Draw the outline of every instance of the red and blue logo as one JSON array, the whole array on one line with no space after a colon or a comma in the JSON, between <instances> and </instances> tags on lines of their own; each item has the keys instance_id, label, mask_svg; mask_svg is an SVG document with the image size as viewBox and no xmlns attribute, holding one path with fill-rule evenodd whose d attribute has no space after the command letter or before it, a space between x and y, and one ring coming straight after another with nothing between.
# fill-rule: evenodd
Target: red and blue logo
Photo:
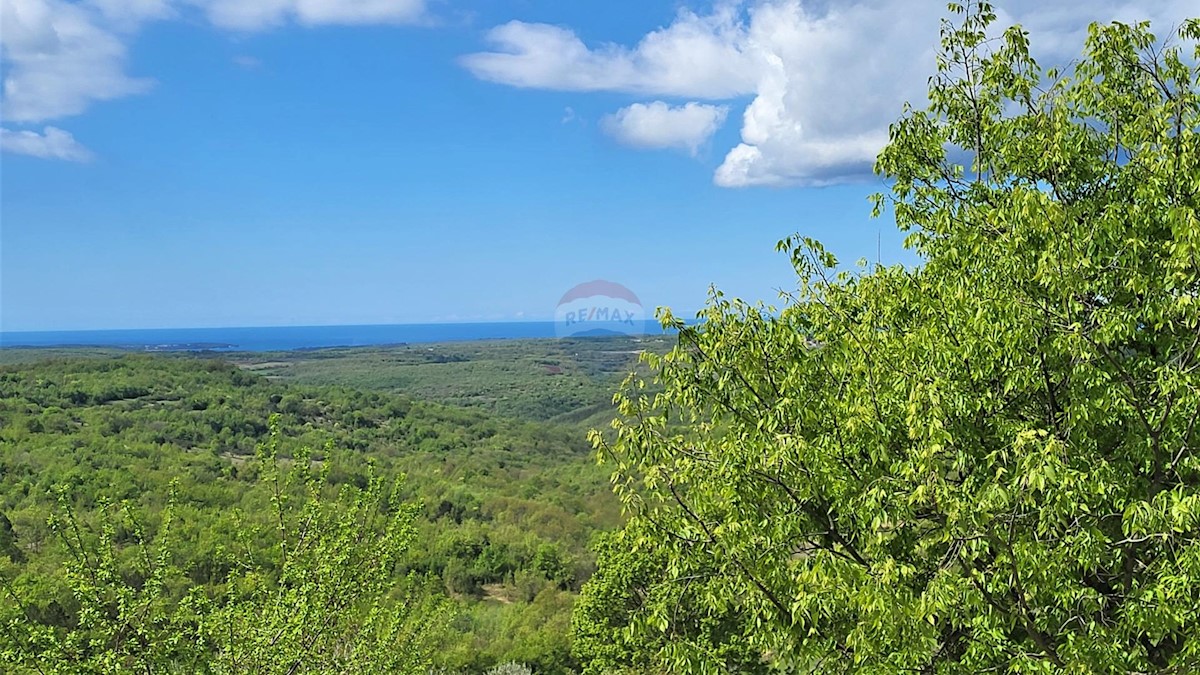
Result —
<instances>
[{"instance_id":1,"label":"red and blue logo","mask_svg":"<svg viewBox=\"0 0 1200 675\"><path fill-rule=\"evenodd\" d=\"M644 333L645 327L644 311L638 298L631 290L618 283L601 280L596 280L579 284L565 293L558 303L555 314L556 332L561 337L575 336L624 334L635 335Z\"/></svg>"}]
</instances>

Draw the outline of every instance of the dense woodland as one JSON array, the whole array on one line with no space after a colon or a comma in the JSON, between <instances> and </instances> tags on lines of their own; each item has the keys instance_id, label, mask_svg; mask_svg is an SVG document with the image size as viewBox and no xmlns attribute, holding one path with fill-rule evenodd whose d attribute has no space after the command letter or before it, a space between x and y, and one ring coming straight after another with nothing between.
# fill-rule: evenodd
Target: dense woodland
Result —
<instances>
[{"instance_id":1,"label":"dense woodland","mask_svg":"<svg viewBox=\"0 0 1200 675\"><path fill-rule=\"evenodd\" d=\"M328 483L365 485L369 459L383 475L407 474L401 496L420 505L413 539L395 571L399 575L413 572L436 580L436 591L452 600L434 665L451 670L479 671L511 660L526 663L543 672L566 672L574 665L567 642L571 600L592 570L591 540L597 531L617 526L620 517L604 471L595 465L581 430L557 428L399 396L338 387L309 387L275 383L216 358L130 355L51 359L0 369L0 504L6 554L5 582L21 598L27 618L64 629L75 625L78 606L62 577L66 550L46 524L61 491L72 513L97 532L102 504L129 504L152 531L174 490L177 563L192 583L215 590L229 570L220 567L238 520L263 514L262 495L250 488L260 482L262 465L254 456L275 416L283 458L305 447L315 450L311 461L330 464ZM9 596L3 605L10 621L17 610Z\"/></svg>"},{"instance_id":2,"label":"dense woodland","mask_svg":"<svg viewBox=\"0 0 1200 675\"><path fill-rule=\"evenodd\" d=\"M794 264L798 284L781 309L746 303L714 293L699 325L680 329L680 348L648 359L659 389L625 388L616 438L594 438L614 467L628 523L605 548L578 607L576 645L589 672L1046 673L1200 673L1200 230L1200 18L1151 34L1148 24L1091 25L1080 58L1064 70L1042 69L1021 27L998 30L989 3L953 4L925 108L906 108L875 164L891 191L876 198L876 212L893 214L920 265L846 267L818 242L797 234L778 243Z\"/></svg>"}]
</instances>

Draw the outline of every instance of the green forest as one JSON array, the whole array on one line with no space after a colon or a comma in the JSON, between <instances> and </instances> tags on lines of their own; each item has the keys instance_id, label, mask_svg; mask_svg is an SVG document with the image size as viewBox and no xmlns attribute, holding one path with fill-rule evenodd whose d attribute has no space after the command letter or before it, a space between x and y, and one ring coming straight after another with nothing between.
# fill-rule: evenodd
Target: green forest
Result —
<instances>
[{"instance_id":1,"label":"green forest","mask_svg":"<svg viewBox=\"0 0 1200 675\"><path fill-rule=\"evenodd\" d=\"M540 672L567 672L574 664L566 637L572 600L594 565L589 546L595 533L619 525L619 511L605 472L593 464L583 433L400 396L353 389L276 384L220 359L148 355L106 356L40 360L0 370L0 437L5 549L11 556L4 581L21 601L25 617L59 628L74 627L79 606L62 566L71 553L47 522L47 514L69 515L95 537L84 536L86 547L96 546L105 517L120 520L119 507L129 506L150 542L172 503L174 524L171 549L180 592L191 582L216 593L230 572L231 530L245 528L271 510L259 489L265 465L255 451L270 436L286 461L305 451L311 462L327 470L326 486L366 486L371 471L390 477L405 474L397 497L418 507L412 522L414 537L397 563L396 574L415 574L451 603L442 607L444 631L435 664L441 668L479 671L510 660L538 666ZM123 521L114 523L120 555L137 542ZM11 639L25 640L18 619Z\"/></svg>"},{"instance_id":2,"label":"green forest","mask_svg":"<svg viewBox=\"0 0 1200 675\"><path fill-rule=\"evenodd\" d=\"M874 199L874 215L895 219L919 265L846 264L800 233L777 243L794 267L796 284L774 305L732 299L715 289L695 320L659 311L671 337L386 347L282 354L141 355L94 350L6 350L0 375L0 667L20 673L877 673L1188 673L1200 671L1200 86L1200 18L1155 35L1147 24L1092 24L1069 70L1041 69L1021 27L1000 27L989 4L951 5L926 105L905 107L875 165L888 190Z\"/></svg>"}]
</instances>

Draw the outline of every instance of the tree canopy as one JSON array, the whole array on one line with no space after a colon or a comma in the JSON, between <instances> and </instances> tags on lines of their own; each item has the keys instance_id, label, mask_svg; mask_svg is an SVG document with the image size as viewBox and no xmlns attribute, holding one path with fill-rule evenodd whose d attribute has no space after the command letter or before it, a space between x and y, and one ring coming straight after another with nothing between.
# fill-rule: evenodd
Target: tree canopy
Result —
<instances>
[{"instance_id":1,"label":"tree canopy","mask_svg":"<svg viewBox=\"0 0 1200 675\"><path fill-rule=\"evenodd\" d=\"M662 315L680 334L680 345L666 356L646 355L653 377L631 379L620 396L615 438L594 434L630 520L617 551L605 550L576 610L576 651L590 671L746 672L760 667L796 672L1195 672L1200 661L1200 460L1195 447L1200 415L1200 218L1200 21L1189 21L1162 42L1143 24L1091 25L1081 57L1066 72L1038 67L1021 27L994 32L995 13L985 2L952 7L925 109L905 109L875 167L892 189L875 200L876 214L891 212L921 264L844 270L819 243L796 236L779 242L798 272L798 286L779 310L713 295L696 326ZM615 627L622 639L604 643L587 634L596 621Z\"/></svg>"},{"instance_id":2,"label":"tree canopy","mask_svg":"<svg viewBox=\"0 0 1200 675\"><path fill-rule=\"evenodd\" d=\"M272 667L299 672L350 671L481 673L515 660L542 673L574 673L569 641L570 606L594 565L587 546L595 532L619 526L619 507L578 428L514 419L363 388L295 385L272 381L226 361L231 355L99 354L85 358L68 351L13 350L21 365L0 366L0 672L272 672ZM338 350L307 355L351 384L363 359L408 353L400 347L393 352ZM506 351L541 350L541 344L505 345Z\"/></svg>"}]
</instances>

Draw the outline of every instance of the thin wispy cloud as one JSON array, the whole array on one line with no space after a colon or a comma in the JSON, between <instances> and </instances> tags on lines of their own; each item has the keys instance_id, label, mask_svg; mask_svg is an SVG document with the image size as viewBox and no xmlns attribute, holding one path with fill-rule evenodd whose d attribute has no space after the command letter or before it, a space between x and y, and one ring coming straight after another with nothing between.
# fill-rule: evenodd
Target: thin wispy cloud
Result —
<instances>
[{"instance_id":1,"label":"thin wispy cloud","mask_svg":"<svg viewBox=\"0 0 1200 675\"><path fill-rule=\"evenodd\" d=\"M45 159L53 159L77 162L89 162L94 155L86 148L75 140L72 134L56 127L48 126L41 131L0 129L0 151Z\"/></svg>"},{"instance_id":2,"label":"thin wispy cloud","mask_svg":"<svg viewBox=\"0 0 1200 675\"><path fill-rule=\"evenodd\" d=\"M230 60L236 65L247 70L257 70L262 68L263 64L261 60L255 57L247 55L236 55Z\"/></svg>"},{"instance_id":3,"label":"thin wispy cloud","mask_svg":"<svg viewBox=\"0 0 1200 675\"><path fill-rule=\"evenodd\" d=\"M196 0L194 4L200 7L216 26L229 29L252 31L273 27L292 21L304 25L352 25L417 23L426 17L426 6L423 0Z\"/></svg>"}]
</instances>

